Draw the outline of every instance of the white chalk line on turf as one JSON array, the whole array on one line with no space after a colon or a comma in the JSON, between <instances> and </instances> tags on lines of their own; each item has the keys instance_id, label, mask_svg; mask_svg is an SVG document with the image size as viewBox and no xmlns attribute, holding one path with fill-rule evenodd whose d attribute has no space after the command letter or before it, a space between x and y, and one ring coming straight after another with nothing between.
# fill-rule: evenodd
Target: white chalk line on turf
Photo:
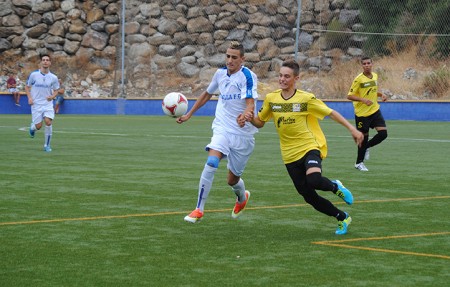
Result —
<instances>
[{"instance_id":1,"label":"white chalk line on turf","mask_svg":"<svg viewBox=\"0 0 450 287\"><path fill-rule=\"evenodd\" d=\"M60 130L58 131L54 131L54 133L65 134L75 134L90 135L111 136L127 137L132 136L129 134L111 133L101 132L97 132L79 131L81 132L75 131L66 131ZM168 135L160 134L156 136L162 137L173 138L201 138L201 136L191 135ZM29 127L23 127L18 129L18 130L26 132L28 132ZM140 136L152 137L156 135L142 134Z\"/></svg>"},{"instance_id":2,"label":"white chalk line on turf","mask_svg":"<svg viewBox=\"0 0 450 287\"><path fill-rule=\"evenodd\" d=\"M450 143L450 140L442 139L427 139L409 138L398 138L388 137L388 140L405 141L422 142L431 142L446 143ZM336 136L334 137L338 137L340 136Z\"/></svg>"},{"instance_id":3,"label":"white chalk line on turf","mask_svg":"<svg viewBox=\"0 0 450 287\"><path fill-rule=\"evenodd\" d=\"M129 136L126 134L112 133L108 133L90 132L85 132L67 131L54 131L54 133L59 133L74 134L78 134L93 135L97 135L114 136ZM18 129L21 131L29 132L28 131L29 127L23 127Z\"/></svg>"},{"instance_id":4,"label":"white chalk line on turf","mask_svg":"<svg viewBox=\"0 0 450 287\"><path fill-rule=\"evenodd\" d=\"M127 136L132 136L129 134L112 133L100 132L95 132L79 131L81 132L73 131L69 131L59 130L53 132L57 133L76 134L95 135L114 136L126 137ZM395 138L389 137L389 140L403 141L420 142L429 142L446 143L450 143L450 140L442 139L429 139L407 138ZM156 136L172 138L198 138L205 137L207 136L189 135L168 135L160 134ZM340 136L328 135L327 138L351 138L351 136ZM18 129L21 131L28 132L29 127L23 127ZM258 133L265 134L270 134L277 135L277 132L260 132ZM154 136L156 135L149 135L143 134L143 136ZM211 137L209 136L207 138Z\"/></svg>"}]
</instances>

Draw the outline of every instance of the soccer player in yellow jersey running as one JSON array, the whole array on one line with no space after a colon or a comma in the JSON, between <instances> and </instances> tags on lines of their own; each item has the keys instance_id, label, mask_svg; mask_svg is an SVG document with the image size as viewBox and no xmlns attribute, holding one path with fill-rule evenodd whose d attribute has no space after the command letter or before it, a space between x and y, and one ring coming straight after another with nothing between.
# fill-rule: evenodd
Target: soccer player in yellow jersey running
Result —
<instances>
[{"instance_id":1,"label":"soccer player in yellow jersey running","mask_svg":"<svg viewBox=\"0 0 450 287\"><path fill-rule=\"evenodd\" d=\"M345 127L350 131L353 138L358 145L363 141L363 135L339 113L331 109L312 94L296 89L296 83L299 79L299 66L297 62L291 60L283 62L279 72L279 89L266 95L266 97L261 108L255 117L250 112L239 116L237 120L242 127L247 120L257 127L262 128L272 117L279 136L282 158L296 189L306 202L322 213L334 217L338 220L338 226L335 233L339 235L347 233L347 229L352 220L349 214L339 209L328 200L317 194L316 190L331 191L341 198L349 205L353 203L353 197L350 191L338 180L332 181L322 175L321 161L327 156L327 146L325 137L320 127L318 120L328 116Z\"/></svg>"},{"instance_id":2,"label":"soccer player in yellow jersey running","mask_svg":"<svg viewBox=\"0 0 450 287\"><path fill-rule=\"evenodd\" d=\"M369 148L374 146L380 143L387 138L387 129L385 121L380 110L380 106L377 100L378 100L379 96L384 103L387 99L386 96L378 91L378 75L372 71L373 63L371 57L364 57L360 60L364 71L358 75L354 80L348 94L347 99L353 101L353 105L354 107L356 128L364 134L364 140L361 146L358 147L357 155L357 159L355 164L355 168L361 171L368 171L367 167L365 166L364 161L369 159ZM377 133L372 139L368 140L370 128L375 128Z\"/></svg>"}]
</instances>

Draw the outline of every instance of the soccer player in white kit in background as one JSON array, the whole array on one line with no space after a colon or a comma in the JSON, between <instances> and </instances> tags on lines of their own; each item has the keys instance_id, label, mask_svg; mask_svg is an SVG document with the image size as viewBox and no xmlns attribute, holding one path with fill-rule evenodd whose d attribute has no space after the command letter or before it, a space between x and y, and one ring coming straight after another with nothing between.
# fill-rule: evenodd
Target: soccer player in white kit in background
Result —
<instances>
[{"instance_id":1,"label":"soccer player in white kit in background","mask_svg":"<svg viewBox=\"0 0 450 287\"><path fill-rule=\"evenodd\" d=\"M198 201L195 209L183 219L188 222L195 223L203 217L205 204L212 186L215 173L222 158L227 158L228 162L227 166L228 170L227 182L231 187L237 198L231 214L232 218L239 217L247 204L251 193L247 190L241 177L255 144L254 135L258 130L248 122L242 129L238 125L236 119L240 113L256 113L257 85L257 76L249 69L243 66L244 59L244 48L240 43L232 41L226 52L226 67L220 68L216 71L207 89L202 93L189 111L176 120L180 124L189 120L194 113L212 98L213 93L219 90L220 93L212 125L213 135L210 142L206 147L208 157L200 179L198 191Z\"/></svg>"},{"instance_id":2,"label":"soccer player in white kit in background","mask_svg":"<svg viewBox=\"0 0 450 287\"><path fill-rule=\"evenodd\" d=\"M45 121L45 132L44 151L48 152L52 151L50 144L52 136L52 123L54 116L53 100L57 95L59 87L59 82L57 76L50 72L51 60L48 55L41 55L40 69L31 72L27 80L27 83L25 88L28 99L28 102L31 107L32 121L29 131L30 136L34 138L36 130L40 130L42 126L42 122Z\"/></svg>"}]
</instances>

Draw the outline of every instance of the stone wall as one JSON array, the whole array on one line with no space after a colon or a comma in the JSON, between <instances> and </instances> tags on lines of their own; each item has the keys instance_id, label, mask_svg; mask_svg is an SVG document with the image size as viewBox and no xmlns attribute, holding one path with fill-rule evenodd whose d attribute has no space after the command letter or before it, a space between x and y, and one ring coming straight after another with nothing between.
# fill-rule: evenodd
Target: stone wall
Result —
<instances>
[{"instance_id":1,"label":"stone wall","mask_svg":"<svg viewBox=\"0 0 450 287\"><path fill-rule=\"evenodd\" d=\"M297 0L252 0L248 1L238 0L231 1L219 0L171 0L149 1L126 0L125 46L126 56L125 63L127 92L128 96L150 95L148 91L177 84L179 89L189 89L193 94L208 81L216 67L224 65L224 52L230 40L242 41L246 51L246 65L252 67L261 79L272 76L271 72L276 71L281 61L294 55ZM86 92L92 97L109 96L117 92L121 77L121 0L85 1L4 0L0 4L0 58L4 69L14 68L14 63L8 63L8 59L18 59L22 63L37 63L39 54L50 53L57 62L69 91L73 91L73 96L79 96ZM332 19L337 19L351 30L358 28L358 11L350 9L348 0L302 0L301 27L298 58L304 70L313 71L329 69L335 60L358 56L363 52L359 49L363 40L355 38L346 48L335 49L319 39L320 33L315 31L325 29ZM189 81L165 81L167 74L176 75Z\"/></svg>"}]
</instances>

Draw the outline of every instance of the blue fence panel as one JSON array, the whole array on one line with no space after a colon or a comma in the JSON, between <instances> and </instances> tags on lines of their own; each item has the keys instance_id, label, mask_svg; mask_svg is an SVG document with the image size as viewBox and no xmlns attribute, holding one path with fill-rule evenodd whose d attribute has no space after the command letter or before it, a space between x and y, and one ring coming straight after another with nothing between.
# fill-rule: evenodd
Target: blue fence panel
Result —
<instances>
[{"instance_id":1,"label":"blue fence panel","mask_svg":"<svg viewBox=\"0 0 450 287\"><path fill-rule=\"evenodd\" d=\"M113 115L117 114L130 115L164 115L161 108L161 99L69 99L65 100L60 109L61 114ZM380 103L382 112L386 120L405 120L428 121L450 121L450 101L416 101L412 102L406 101L389 101ZM12 95L0 95L0 114L30 114L31 110L28 104L26 96L22 96L20 100L21 107L15 107ZM342 114L346 119L354 119L353 107L351 101L325 101L328 106ZM213 116L216 107L217 101L211 100L204 105L201 109L195 113L199 116ZM192 98L189 102L189 109L195 102ZM261 107L263 101L258 101L257 108Z\"/></svg>"}]
</instances>

